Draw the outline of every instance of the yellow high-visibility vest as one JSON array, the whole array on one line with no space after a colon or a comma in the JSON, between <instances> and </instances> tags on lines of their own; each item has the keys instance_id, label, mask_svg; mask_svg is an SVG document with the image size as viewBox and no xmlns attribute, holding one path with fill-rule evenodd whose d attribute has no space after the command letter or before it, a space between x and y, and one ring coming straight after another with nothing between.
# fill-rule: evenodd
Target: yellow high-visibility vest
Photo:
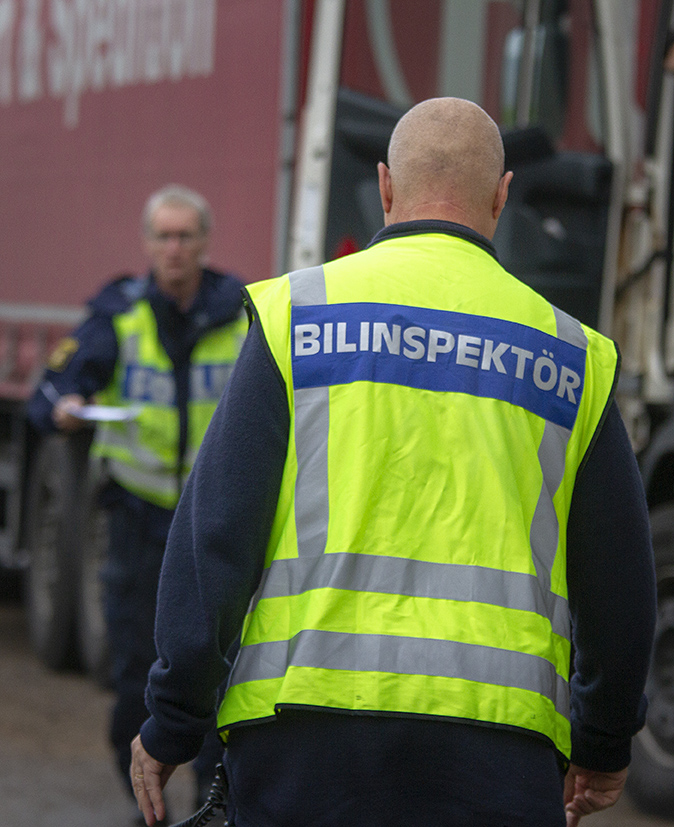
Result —
<instances>
[{"instance_id":1,"label":"yellow high-visibility vest","mask_svg":"<svg viewBox=\"0 0 674 827\"><path fill-rule=\"evenodd\" d=\"M439 232L384 239L366 250L324 265L249 286L250 303L286 385L291 427L289 448L263 575L245 621L240 650L219 715L219 728L271 717L283 706L324 708L366 713L421 715L517 727L545 736L567 757L570 753L569 693L570 631L566 578L566 529L575 479L612 398L618 370L616 344L557 309L505 271L486 250L464 238Z\"/></svg>"},{"instance_id":2,"label":"yellow high-visibility vest","mask_svg":"<svg viewBox=\"0 0 674 827\"><path fill-rule=\"evenodd\" d=\"M180 495L179 480L184 481L192 466L210 420L232 370L247 329L245 314L230 324L212 330L197 342L190 358L187 450L179 468L179 416L175 398L176 392L172 363L159 340L154 314L148 301L143 298L112 319L120 348L113 381L99 395L99 401L105 404L138 408L137 416L129 421L101 423L97 428L92 452L106 458L111 476L122 486L143 499L168 509L175 509Z\"/></svg>"}]
</instances>

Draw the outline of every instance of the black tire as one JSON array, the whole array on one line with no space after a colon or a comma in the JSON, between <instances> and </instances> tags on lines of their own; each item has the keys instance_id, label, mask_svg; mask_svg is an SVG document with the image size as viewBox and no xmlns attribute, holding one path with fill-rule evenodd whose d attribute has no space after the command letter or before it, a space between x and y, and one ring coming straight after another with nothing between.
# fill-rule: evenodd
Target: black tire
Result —
<instances>
[{"instance_id":1,"label":"black tire","mask_svg":"<svg viewBox=\"0 0 674 827\"><path fill-rule=\"evenodd\" d=\"M79 582L77 612L77 634L79 657L84 669L100 686L110 687L110 663L105 616L101 572L106 559L108 539L108 522L106 512L98 505L98 495L103 482L99 463L90 458L88 469L87 487L84 505L83 529L79 558Z\"/></svg>"},{"instance_id":2,"label":"black tire","mask_svg":"<svg viewBox=\"0 0 674 827\"><path fill-rule=\"evenodd\" d=\"M38 658L47 666L54 669L73 668L78 664L75 630L78 573L77 554L80 526L79 513L82 496L90 434L71 436L55 435L44 438L38 448L31 470L28 497L28 524L27 543L30 561L26 579L28 621L31 641Z\"/></svg>"},{"instance_id":3,"label":"black tire","mask_svg":"<svg viewBox=\"0 0 674 827\"><path fill-rule=\"evenodd\" d=\"M631 765L626 788L633 801L644 811L667 818L674 818L674 503L654 507L650 515L658 585L658 617L653 658L646 689L649 700L649 708L645 727L633 740Z\"/></svg>"}]
</instances>

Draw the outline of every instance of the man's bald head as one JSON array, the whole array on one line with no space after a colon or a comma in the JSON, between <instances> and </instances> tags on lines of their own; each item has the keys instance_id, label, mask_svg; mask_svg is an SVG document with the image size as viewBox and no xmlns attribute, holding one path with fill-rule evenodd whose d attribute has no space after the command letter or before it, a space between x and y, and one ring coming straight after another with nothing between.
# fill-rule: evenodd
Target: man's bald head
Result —
<instances>
[{"instance_id":1,"label":"man's bald head","mask_svg":"<svg viewBox=\"0 0 674 827\"><path fill-rule=\"evenodd\" d=\"M436 218L458 221L486 234L499 216L493 216L494 201L500 186L504 162L503 144L497 125L478 105L466 100L448 97L426 100L410 109L399 121L391 137L388 154L391 192L394 211L389 221L422 218Z\"/></svg>"}]
</instances>

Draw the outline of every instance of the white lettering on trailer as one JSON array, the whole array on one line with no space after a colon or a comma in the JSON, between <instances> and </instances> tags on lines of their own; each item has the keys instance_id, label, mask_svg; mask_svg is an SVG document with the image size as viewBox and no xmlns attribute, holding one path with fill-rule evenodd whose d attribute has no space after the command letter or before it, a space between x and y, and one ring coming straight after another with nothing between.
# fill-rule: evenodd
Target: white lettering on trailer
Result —
<instances>
[{"instance_id":1,"label":"white lettering on trailer","mask_svg":"<svg viewBox=\"0 0 674 827\"><path fill-rule=\"evenodd\" d=\"M211 75L214 69L217 0L22 0L0 0L0 104L29 103L47 95L64 101L64 124L71 129L78 125L80 98L86 92Z\"/></svg>"},{"instance_id":2,"label":"white lettering on trailer","mask_svg":"<svg viewBox=\"0 0 674 827\"><path fill-rule=\"evenodd\" d=\"M13 79L13 55L12 51L14 24L16 16L16 0L0 0L0 104L8 104L12 101Z\"/></svg>"},{"instance_id":3,"label":"white lettering on trailer","mask_svg":"<svg viewBox=\"0 0 674 827\"><path fill-rule=\"evenodd\" d=\"M18 88L17 92L19 100L26 102L32 101L41 97L43 93L43 87L40 66L40 60L43 48L44 34L40 26L40 18L42 6L42 0L24 0L24 10L20 30L18 60L19 70L17 74Z\"/></svg>"}]
</instances>

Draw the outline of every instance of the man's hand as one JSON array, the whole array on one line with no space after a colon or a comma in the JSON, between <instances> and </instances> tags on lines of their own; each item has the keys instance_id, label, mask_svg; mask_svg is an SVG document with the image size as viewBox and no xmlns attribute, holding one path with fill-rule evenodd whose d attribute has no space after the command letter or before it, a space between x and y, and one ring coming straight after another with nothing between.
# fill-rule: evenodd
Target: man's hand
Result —
<instances>
[{"instance_id":1,"label":"man's hand","mask_svg":"<svg viewBox=\"0 0 674 827\"><path fill-rule=\"evenodd\" d=\"M71 432L78 430L84 426L84 421L80 418L73 415L73 411L85 406L85 400L80 394L68 394L61 397L54 406L52 412L52 418L57 428L62 431Z\"/></svg>"},{"instance_id":2,"label":"man's hand","mask_svg":"<svg viewBox=\"0 0 674 827\"><path fill-rule=\"evenodd\" d=\"M130 778L139 809L142 813L148 827L152 827L156 821L162 821L166 815L166 811L162 790L177 766L163 764L150 756L144 748L138 734L131 743L132 759L130 770Z\"/></svg>"},{"instance_id":3,"label":"man's hand","mask_svg":"<svg viewBox=\"0 0 674 827\"><path fill-rule=\"evenodd\" d=\"M627 776L627 768L617 772L599 772L586 770L571 763L565 781L564 798L567 827L577 827L581 817L607 808L614 805L618 800L622 792Z\"/></svg>"}]
</instances>

